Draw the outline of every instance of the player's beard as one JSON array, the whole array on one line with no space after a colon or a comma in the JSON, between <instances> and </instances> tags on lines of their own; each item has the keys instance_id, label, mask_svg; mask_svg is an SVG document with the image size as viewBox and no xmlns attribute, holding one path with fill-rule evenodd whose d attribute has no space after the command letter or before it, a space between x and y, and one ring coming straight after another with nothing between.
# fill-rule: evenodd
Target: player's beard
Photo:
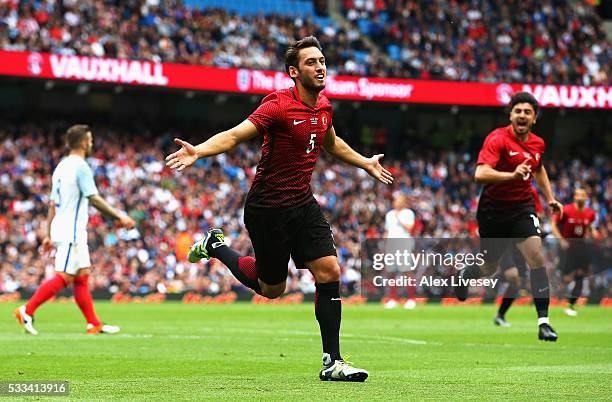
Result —
<instances>
[{"instance_id":1,"label":"player's beard","mask_svg":"<svg viewBox=\"0 0 612 402\"><path fill-rule=\"evenodd\" d=\"M325 87L325 83L321 84L317 84L314 79L311 78L307 76L300 74L299 78L302 85L305 89L309 91L314 93L318 93L322 91Z\"/></svg>"},{"instance_id":2,"label":"player's beard","mask_svg":"<svg viewBox=\"0 0 612 402\"><path fill-rule=\"evenodd\" d=\"M87 158L91 155L92 151L92 145L90 145L86 148L85 153L85 158Z\"/></svg>"},{"instance_id":3,"label":"player's beard","mask_svg":"<svg viewBox=\"0 0 612 402\"><path fill-rule=\"evenodd\" d=\"M529 124L519 127L518 123L513 123L513 128L514 132L518 135L526 135L530 132L532 127L533 127L533 124Z\"/></svg>"},{"instance_id":4,"label":"player's beard","mask_svg":"<svg viewBox=\"0 0 612 402\"><path fill-rule=\"evenodd\" d=\"M577 201L576 200L576 204L580 210L581 209L585 206L585 201L581 200Z\"/></svg>"}]
</instances>

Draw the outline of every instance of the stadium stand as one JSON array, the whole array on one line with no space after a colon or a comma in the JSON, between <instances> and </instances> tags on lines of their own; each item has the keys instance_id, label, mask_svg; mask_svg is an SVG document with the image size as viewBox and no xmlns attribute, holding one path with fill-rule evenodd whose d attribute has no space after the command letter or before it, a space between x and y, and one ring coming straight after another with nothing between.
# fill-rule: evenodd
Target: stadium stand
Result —
<instances>
[{"instance_id":1,"label":"stadium stand","mask_svg":"<svg viewBox=\"0 0 612 402\"><path fill-rule=\"evenodd\" d=\"M317 35L328 56L334 59L334 71L339 74L354 74L366 71L354 53L364 48L357 30L346 32L336 26L330 18L315 16L310 2L287 2L297 7L281 10L276 2L233 2L229 5L218 1L201 1L199 5L223 8L208 8L202 11L177 1L154 1L103 3L94 1L64 2L63 8L57 3L7 2L0 4L0 48L7 50L24 50L137 59L230 67L248 67L260 69L284 69L283 54L285 45L296 38L311 34ZM260 14L262 10L274 12L271 14Z\"/></svg>"},{"instance_id":2,"label":"stadium stand","mask_svg":"<svg viewBox=\"0 0 612 402\"><path fill-rule=\"evenodd\" d=\"M94 288L139 294L151 292L175 293L190 290L211 294L223 293L240 287L228 270L216 260L202 264L187 264L185 253L189 245L211 226L223 226L234 248L244 253L253 252L242 223L242 205L259 156L256 144L242 145L230 154L199 161L197 167L182 174L174 175L162 164L165 152L172 148L173 133L157 133L149 136L102 126L94 128L95 138L94 155L88 160L94 170L99 190L111 202L128 211L138 223L137 230L117 230L95 212L90 221L92 261L96 267L92 275ZM472 179L473 161L469 153L432 152L426 153L408 153L406 159L385 161L397 178L392 188L377 184L357 169L321 158L313 176L313 190L333 226L345 286L359 277L359 260L360 246L365 238L382 236L384 217L395 191L407 193L417 216L415 235L427 237L477 237L475 217L478 190ZM52 259L39 254L45 226L51 172L62 156L61 134L66 124L57 122L43 126L31 123L20 125L5 123L0 126L0 200L0 252L3 256L0 283L0 291L31 290L53 269ZM586 187L592 195L591 207L597 211L600 236L607 237L612 232L610 162L602 157L588 158L588 165L578 159L548 162L547 166L557 194L564 203L571 200L573 187L578 183ZM288 290L314 291L311 276L292 267Z\"/></svg>"},{"instance_id":3,"label":"stadium stand","mask_svg":"<svg viewBox=\"0 0 612 402\"><path fill-rule=\"evenodd\" d=\"M609 85L612 81L612 48L593 6L584 1L534 1L506 2L499 0L469 1L358 0L343 0L343 13L359 30L385 49L388 55L394 62L386 75L400 77L489 82L525 82L590 85Z\"/></svg>"},{"instance_id":4,"label":"stadium stand","mask_svg":"<svg viewBox=\"0 0 612 402\"><path fill-rule=\"evenodd\" d=\"M64 1L11 1L0 2L0 49L21 50L139 59L219 66L282 70L284 45L295 39L310 34L318 36L330 61L330 73L469 81L491 81L609 85L612 81L612 48L591 5L579 0L576 6L565 0L537 2L506 3L500 0L473 1L344 0L343 7L345 17L354 23L354 27L347 30L331 18L317 15L311 1L283 0L240 0L229 2L218 0L192 0L185 3L172 0L144 0L133 2ZM368 36L388 54L388 60L375 56L364 44L364 34Z\"/></svg>"}]
</instances>

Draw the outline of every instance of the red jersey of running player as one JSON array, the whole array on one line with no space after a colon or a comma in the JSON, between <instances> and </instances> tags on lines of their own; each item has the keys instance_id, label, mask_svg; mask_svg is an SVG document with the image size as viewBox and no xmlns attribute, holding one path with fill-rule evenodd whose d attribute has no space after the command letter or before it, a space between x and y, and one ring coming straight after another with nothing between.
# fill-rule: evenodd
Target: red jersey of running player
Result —
<instances>
[{"instance_id":1,"label":"red jersey of running player","mask_svg":"<svg viewBox=\"0 0 612 402\"><path fill-rule=\"evenodd\" d=\"M538 191L535 186L531 185L531 192L534 199L534 200L535 211L537 215L543 214L544 210Z\"/></svg>"},{"instance_id":2,"label":"red jersey of running player","mask_svg":"<svg viewBox=\"0 0 612 402\"><path fill-rule=\"evenodd\" d=\"M511 125L493 130L486 138L478 157L477 164L487 164L497 171L506 172L514 172L517 166L526 161L531 167L531 173L524 177L499 183L485 184L479 205L488 209L520 208L522 206L534 207L534 199L531 188L531 180L533 176L533 172L541 167L545 146L544 139L530 132L524 142L518 140L515 136Z\"/></svg>"},{"instance_id":3,"label":"red jersey of running player","mask_svg":"<svg viewBox=\"0 0 612 402\"><path fill-rule=\"evenodd\" d=\"M559 220L559 215L555 215L555 222L558 226L563 238L584 238L585 234L591 225L595 220L595 213L592 209L585 207L580 211L574 203L564 206L563 211L563 217Z\"/></svg>"},{"instance_id":4,"label":"red jersey of running player","mask_svg":"<svg viewBox=\"0 0 612 402\"><path fill-rule=\"evenodd\" d=\"M332 105L326 96L321 93L315 107L311 107L302 102L297 90L294 86L293 88L276 91L265 97L260 105L248 118L257 128L263 136L262 153L252 186L247 196L246 207L251 208L286 208L302 205L314 199L310 186L311 176L321 151L321 145L328 130L332 125Z\"/></svg>"}]
</instances>

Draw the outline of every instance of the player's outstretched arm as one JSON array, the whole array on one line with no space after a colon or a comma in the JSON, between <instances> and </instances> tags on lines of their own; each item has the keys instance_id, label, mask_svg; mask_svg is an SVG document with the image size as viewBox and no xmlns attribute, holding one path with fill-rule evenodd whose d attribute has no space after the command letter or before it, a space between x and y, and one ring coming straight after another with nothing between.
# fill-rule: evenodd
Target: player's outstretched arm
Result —
<instances>
[{"instance_id":1,"label":"player's outstretched arm","mask_svg":"<svg viewBox=\"0 0 612 402\"><path fill-rule=\"evenodd\" d=\"M534 177L539 187L542 191L547 201L549 207L552 209L553 213L559 214L559 218L561 219L563 215L563 205L558 201L554 197L549 179L546 170L542 165L536 170L534 172Z\"/></svg>"},{"instance_id":2,"label":"player's outstretched arm","mask_svg":"<svg viewBox=\"0 0 612 402\"><path fill-rule=\"evenodd\" d=\"M128 229L135 227L135 221L130 217L126 214L120 211L113 207L100 196L101 195L96 194L89 197L89 200L92 205L102 213L106 215L111 217L119 222L120 226L124 227Z\"/></svg>"},{"instance_id":3,"label":"player's outstretched arm","mask_svg":"<svg viewBox=\"0 0 612 402\"><path fill-rule=\"evenodd\" d=\"M171 154L166 157L166 166L174 170L181 171L195 163L199 158L203 158L223 153L230 150L240 143L248 140L258 135L258 131L255 125L249 120L246 120L231 129L219 133L202 143L195 146L187 142L177 138L174 140L177 145L182 146L179 150Z\"/></svg>"},{"instance_id":4,"label":"player's outstretched arm","mask_svg":"<svg viewBox=\"0 0 612 402\"><path fill-rule=\"evenodd\" d=\"M391 184L393 181L393 175L381 165L379 161L385 155L381 154L375 155L368 159L354 150L343 140L336 136L333 126L328 129L323 142L323 147L329 154L342 161L365 170L368 174L385 184Z\"/></svg>"}]
</instances>

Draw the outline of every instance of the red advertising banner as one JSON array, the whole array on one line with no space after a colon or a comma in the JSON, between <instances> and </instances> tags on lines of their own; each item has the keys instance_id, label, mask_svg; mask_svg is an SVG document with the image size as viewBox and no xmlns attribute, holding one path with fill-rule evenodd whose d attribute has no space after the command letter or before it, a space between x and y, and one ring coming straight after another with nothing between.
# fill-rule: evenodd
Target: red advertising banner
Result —
<instances>
[{"instance_id":1,"label":"red advertising banner","mask_svg":"<svg viewBox=\"0 0 612 402\"><path fill-rule=\"evenodd\" d=\"M158 63L147 61L90 57L41 53L0 51L0 75L59 80L65 80L122 85L138 85L218 92L229 92L253 94L265 94L281 88L293 87L293 82L284 72L210 67L170 63ZM491 83L471 83L447 81L415 80L344 76L328 76L325 92L330 98L363 101L375 101L429 104L485 106L506 106L513 92L524 91L532 93L544 107L612 109L612 87Z\"/></svg>"}]
</instances>

